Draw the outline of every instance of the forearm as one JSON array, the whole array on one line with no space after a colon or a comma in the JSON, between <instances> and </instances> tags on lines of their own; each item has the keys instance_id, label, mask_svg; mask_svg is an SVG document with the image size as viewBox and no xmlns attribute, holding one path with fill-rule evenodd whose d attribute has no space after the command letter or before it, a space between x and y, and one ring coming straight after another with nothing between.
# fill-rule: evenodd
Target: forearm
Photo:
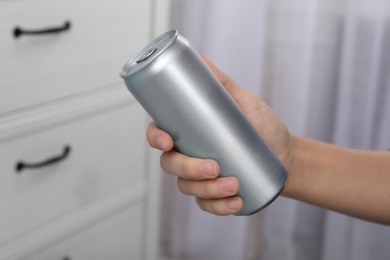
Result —
<instances>
[{"instance_id":1,"label":"forearm","mask_svg":"<svg viewBox=\"0 0 390 260\"><path fill-rule=\"evenodd\" d=\"M284 196L299 200L322 207L360 218L386 224L390 224L390 152L356 151L358 150L347 149L324 143L297 137L293 137L294 154L294 158L289 172L289 176L283 194Z\"/></svg>"}]
</instances>

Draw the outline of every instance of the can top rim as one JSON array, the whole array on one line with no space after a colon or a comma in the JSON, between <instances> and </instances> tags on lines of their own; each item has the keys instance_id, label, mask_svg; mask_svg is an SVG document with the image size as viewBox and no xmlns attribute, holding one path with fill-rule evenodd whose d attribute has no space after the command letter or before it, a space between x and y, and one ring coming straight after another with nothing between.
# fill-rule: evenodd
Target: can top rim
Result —
<instances>
[{"instance_id":1,"label":"can top rim","mask_svg":"<svg viewBox=\"0 0 390 260\"><path fill-rule=\"evenodd\" d=\"M172 45L178 37L179 33L176 29L165 32L156 38L145 47L137 54L130 59L128 61L123 67L119 75L123 78L126 78L138 72L147 66L154 61Z\"/></svg>"}]
</instances>

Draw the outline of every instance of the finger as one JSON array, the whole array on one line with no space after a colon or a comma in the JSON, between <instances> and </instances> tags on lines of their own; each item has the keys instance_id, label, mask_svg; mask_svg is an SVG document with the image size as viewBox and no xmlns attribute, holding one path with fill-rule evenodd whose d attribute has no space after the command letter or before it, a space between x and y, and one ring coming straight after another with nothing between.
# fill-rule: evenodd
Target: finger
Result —
<instances>
[{"instance_id":1,"label":"finger","mask_svg":"<svg viewBox=\"0 0 390 260\"><path fill-rule=\"evenodd\" d=\"M238 94L236 93L244 92L242 91L247 92L247 90L242 87L226 74L217 68L205 55L201 55L201 56L203 60L214 74L229 93L229 94L233 96L233 98Z\"/></svg>"},{"instance_id":2,"label":"finger","mask_svg":"<svg viewBox=\"0 0 390 260\"><path fill-rule=\"evenodd\" d=\"M154 148L164 151L168 151L172 149L174 145L173 139L172 139L170 135L159 128L158 128L156 124L152 121L148 126L146 135L149 145Z\"/></svg>"},{"instance_id":3,"label":"finger","mask_svg":"<svg viewBox=\"0 0 390 260\"><path fill-rule=\"evenodd\" d=\"M210 199L196 198L196 201L200 208L205 211L213 214L221 216L225 216L237 213L241 210L243 206L243 202L241 198L237 197L228 197L230 198L216 199Z\"/></svg>"},{"instance_id":4,"label":"finger","mask_svg":"<svg viewBox=\"0 0 390 260\"><path fill-rule=\"evenodd\" d=\"M231 79L224 73L215 66L205 55L201 55L201 57L203 60L214 74L218 79L224 86L228 84L228 83Z\"/></svg>"},{"instance_id":5,"label":"finger","mask_svg":"<svg viewBox=\"0 0 390 260\"><path fill-rule=\"evenodd\" d=\"M195 180L202 180L216 178L220 172L220 168L217 162L211 160L205 159L201 159L189 157L178 152L174 150L163 153L160 159L161 168L168 173L172 174L184 179Z\"/></svg>"},{"instance_id":6,"label":"finger","mask_svg":"<svg viewBox=\"0 0 390 260\"><path fill-rule=\"evenodd\" d=\"M219 178L208 180L194 181L181 178L178 178L178 187L180 191L184 194L206 199L226 198L237 194L239 190L240 185L238 179L234 177L227 177L223 178Z\"/></svg>"}]
</instances>

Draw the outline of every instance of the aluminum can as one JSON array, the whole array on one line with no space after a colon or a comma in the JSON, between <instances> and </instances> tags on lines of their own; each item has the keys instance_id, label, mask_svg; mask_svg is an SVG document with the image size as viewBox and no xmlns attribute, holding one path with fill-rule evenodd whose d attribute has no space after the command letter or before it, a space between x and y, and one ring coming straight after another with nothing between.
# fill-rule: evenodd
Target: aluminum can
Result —
<instances>
[{"instance_id":1,"label":"aluminum can","mask_svg":"<svg viewBox=\"0 0 390 260\"><path fill-rule=\"evenodd\" d=\"M178 151L188 156L197 158L212 159L218 162L221 170L220 177L236 176L240 183L240 189L237 195L243 199L244 207L235 215L250 215L269 205L282 191L288 174L282 164L251 124L238 106L223 86L186 39L176 30L171 30L158 37L125 64L120 73L128 89L161 129L170 134Z\"/></svg>"}]
</instances>

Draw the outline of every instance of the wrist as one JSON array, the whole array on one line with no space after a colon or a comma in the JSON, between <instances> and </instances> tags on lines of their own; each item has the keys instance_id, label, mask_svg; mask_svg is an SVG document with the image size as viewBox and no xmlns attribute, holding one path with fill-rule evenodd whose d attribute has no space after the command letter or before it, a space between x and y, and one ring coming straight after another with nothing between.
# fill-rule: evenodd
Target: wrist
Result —
<instances>
[{"instance_id":1,"label":"wrist","mask_svg":"<svg viewBox=\"0 0 390 260\"><path fill-rule=\"evenodd\" d=\"M286 169L288 173L287 179L281 196L289 197L293 197L299 187L299 183L298 185L299 179L299 172L302 171L302 154L304 143L304 139L290 134L289 150L288 155L288 159L285 165Z\"/></svg>"}]
</instances>

